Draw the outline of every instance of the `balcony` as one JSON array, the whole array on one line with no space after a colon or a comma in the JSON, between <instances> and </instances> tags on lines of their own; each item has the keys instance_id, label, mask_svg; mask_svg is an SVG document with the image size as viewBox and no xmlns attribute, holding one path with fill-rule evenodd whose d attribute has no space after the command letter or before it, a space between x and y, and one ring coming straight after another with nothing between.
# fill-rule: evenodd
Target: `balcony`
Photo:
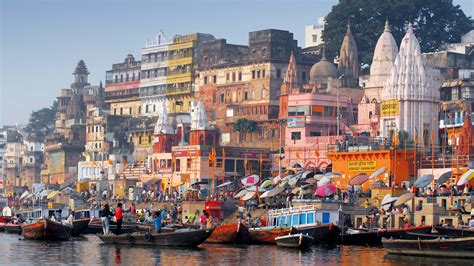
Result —
<instances>
[{"instance_id":1,"label":"balcony","mask_svg":"<svg viewBox=\"0 0 474 266\"><path fill-rule=\"evenodd\" d=\"M182 88L167 88L166 91L166 95L170 95L181 94L191 93L192 89L191 87L184 87Z\"/></svg>"}]
</instances>

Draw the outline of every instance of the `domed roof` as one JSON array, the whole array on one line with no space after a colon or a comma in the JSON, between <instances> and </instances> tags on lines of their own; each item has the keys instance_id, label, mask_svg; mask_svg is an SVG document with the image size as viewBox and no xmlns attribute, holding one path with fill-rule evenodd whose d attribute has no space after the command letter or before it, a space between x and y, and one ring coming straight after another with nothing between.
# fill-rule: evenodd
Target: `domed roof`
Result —
<instances>
[{"instance_id":1,"label":"domed roof","mask_svg":"<svg viewBox=\"0 0 474 266\"><path fill-rule=\"evenodd\" d=\"M376 45L374 52L373 60L371 65L370 70L371 79L377 78L383 81L390 75L391 69L398 53L398 47L395 41L393 36L390 31L390 27L387 20L385 26L385 30L379 38Z\"/></svg>"},{"instance_id":2,"label":"domed roof","mask_svg":"<svg viewBox=\"0 0 474 266\"><path fill-rule=\"evenodd\" d=\"M310 71L310 82L315 83L316 80L331 78L337 78L339 73L335 65L328 61L327 61L324 53L323 51L323 56L321 60L317 63L313 65Z\"/></svg>"}]
</instances>

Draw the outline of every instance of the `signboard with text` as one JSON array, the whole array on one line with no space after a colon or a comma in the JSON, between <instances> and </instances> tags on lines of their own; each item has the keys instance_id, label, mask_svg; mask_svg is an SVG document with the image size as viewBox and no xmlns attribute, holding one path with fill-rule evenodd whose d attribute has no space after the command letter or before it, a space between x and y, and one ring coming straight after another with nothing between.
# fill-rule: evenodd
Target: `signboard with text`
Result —
<instances>
[{"instance_id":1,"label":"signboard with text","mask_svg":"<svg viewBox=\"0 0 474 266\"><path fill-rule=\"evenodd\" d=\"M290 128L300 128L305 126L305 118L288 118L287 121L287 127Z\"/></svg>"},{"instance_id":2,"label":"signboard with text","mask_svg":"<svg viewBox=\"0 0 474 266\"><path fill-rule=\"evenodd\" d=\"M399 103L397 99L392 99L394 100L388 100L381 103L380 107L381 117L399 116Z\"/></svg>"},{"instance_id":3,"label":"signboard with text","mask_svg":"<svg viewBox=\"0 0 474 266\"><path fill-rule=\"evenodd\" d=\"M351 172L357 172L359 173L376 171L376 161L374 160L370 160L366 161L349 161L348 164L348 170Z\"/></svg>"}]
</instances>

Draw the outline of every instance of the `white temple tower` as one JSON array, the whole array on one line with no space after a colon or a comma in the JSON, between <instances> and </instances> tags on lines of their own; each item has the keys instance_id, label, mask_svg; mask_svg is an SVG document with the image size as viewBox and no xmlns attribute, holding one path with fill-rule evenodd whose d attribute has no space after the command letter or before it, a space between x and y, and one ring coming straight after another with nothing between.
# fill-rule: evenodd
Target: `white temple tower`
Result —
<instances>
[{"instance_id":1,"label":"white temple tower","mask_svg":"<svg viewBox=\"0 0 474 266\"><path fill-rule=\"evenodd\" d=\"M419 43L413 32L412 24L410 22L407 32L402 41L400 46L400 50L395 60L394 65L391 70L390 76L385 85L381 94L381 119L380 123L381 135L386 138L391 137L391 132L395 132L403 130L407 132L412 140L416 128L418 136L418 144L431 143L431 134L434 133L434 141L437 142L438 117L439 103L439 93L432 85L431 77L427 75L429 72L421 53Z\"/></svg>"}]
</instances>

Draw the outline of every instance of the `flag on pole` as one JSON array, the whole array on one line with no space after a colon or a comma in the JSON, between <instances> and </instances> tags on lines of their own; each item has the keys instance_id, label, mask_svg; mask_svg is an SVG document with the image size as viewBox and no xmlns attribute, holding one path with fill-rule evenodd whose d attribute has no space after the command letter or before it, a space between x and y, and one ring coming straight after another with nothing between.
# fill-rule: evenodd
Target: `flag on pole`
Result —
<instances>
[{"instance_id":1,"label":"flag on pole","mask_svg":"<svg viewBox=\"0 0 474 266\"><path fill-rule=\"evenodd\" d=\"M260 166L263 162L263 157L261 152L259 158Z\"/></svg>"},{"instance_id":2,"label":"flag on pole","mask_svg":"<svg viewBox=\"0 0 474 266\"><path fill-rule=\"evenodd\" d=\"M414 145L416 148L418 141L418 133L416 128L415 126L414 137Z\"/></svg>"}]
</instances>

